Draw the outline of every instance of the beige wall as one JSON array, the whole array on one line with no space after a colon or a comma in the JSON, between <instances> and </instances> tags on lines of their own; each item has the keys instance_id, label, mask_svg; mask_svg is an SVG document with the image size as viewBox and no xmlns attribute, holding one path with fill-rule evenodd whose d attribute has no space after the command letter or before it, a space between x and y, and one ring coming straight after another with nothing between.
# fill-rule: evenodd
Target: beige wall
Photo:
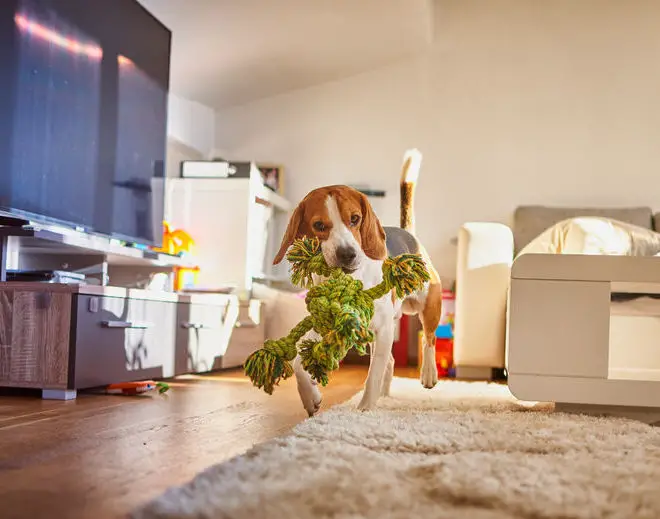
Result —
<instances>
[{"instance_id":1,"label":"beige wall","mask_svg":"<svg viewBox=\"0 0 660 519\"><path fill-rule=\"evenodd\" d=\"M334 182L360 182L387 189L390 196L376 208L386 224L398 223L398 176L403 150L416 145L424 154L417 205L418 234L426 243L443 276L453 279L455 268L455 247L449 243L462 221L481 219L507 222L516 205L526 203L599 205L650 205L660 209L658 182L660 170L660 2L651 0L458 0L438 2L435 45L417 58L344 80L264 100L218 113L216 123L216 149L226 157L280 162L286 166L288 195L294 201L316 186Z\"/></svg>"}]
</instances>

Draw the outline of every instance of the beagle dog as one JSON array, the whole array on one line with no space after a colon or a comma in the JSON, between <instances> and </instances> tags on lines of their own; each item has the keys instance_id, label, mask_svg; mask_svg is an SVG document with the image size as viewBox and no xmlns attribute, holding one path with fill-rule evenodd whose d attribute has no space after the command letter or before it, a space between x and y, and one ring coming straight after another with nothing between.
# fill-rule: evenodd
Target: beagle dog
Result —
<instances>
[{"instance_id":1,"label":"beagle dog","mask_svg":"<svg viewBox=\"0 0 660 519\"><path fill-rule=\"evenodd\" d=\"M306 236L319 238L324 259L330 266L339 267L363 283L366 290L382 281L382 264L384 259L404 253L418 253L424 258L431 278L422 290L407 297L402 301L391 295L375 301L375 311L371 326L375 334L375 342L370 348L370 365L359 410L371 410L381 396L388 396L394 369L394 359L392 353L396 321L402 314L417 315L421 322L424 338L423 357L420 378L424 388L434 388L438 379L435 357L435 331L441 318L442 288L439 277L423 247L412 232L413 222L412 200L416 182L408 175L410 164L410 159L404 163L401 185L401 227L383 227L376 216L366 196L355 189L342 185L333 185L312 190L300 203L293 212L279 250L273 264L281 263L294 240ZM299 393L304 407L311 417L320 409L321 394L316 383L303 368L298 356L294 361L294 369Z\"/></svg>"}]
</instances>

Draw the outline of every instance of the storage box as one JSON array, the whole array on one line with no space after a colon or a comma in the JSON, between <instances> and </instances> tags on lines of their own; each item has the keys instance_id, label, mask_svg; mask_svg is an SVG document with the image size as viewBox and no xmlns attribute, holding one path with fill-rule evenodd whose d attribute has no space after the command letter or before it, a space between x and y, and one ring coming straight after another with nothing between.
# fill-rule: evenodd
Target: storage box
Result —
<instances>
[{"instance_id":1,"label":"storage box","mask_svg":"<svg viewBox=\"0 0 660 519\"><path fill-rule=\"evenodd\" d=\"M446 324L453 326L454 322L455 310L455 293L449 290L443 290L442 297L442 312L440 322L441 325Z\"/></svg>"},{"instance_id":2,"label":"storage box","mask_svg":"<svg viewBox=\"0 0 660 519\"><path fill-rule=\"evenodd\" d=\"M436 362L438 369L438 374L442 377L453 376L453 330L450 324L440 324L436 330Z\"/></svg>"}]
</instances>

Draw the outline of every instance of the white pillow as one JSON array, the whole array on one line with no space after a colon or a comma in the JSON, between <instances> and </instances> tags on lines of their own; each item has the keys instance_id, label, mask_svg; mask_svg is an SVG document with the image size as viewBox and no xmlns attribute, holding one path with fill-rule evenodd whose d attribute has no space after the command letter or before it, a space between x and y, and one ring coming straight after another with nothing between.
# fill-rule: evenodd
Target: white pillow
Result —
<instances>
[{"instance_id":1,"label":"white pillow","mask_svg":"<svg viewBox=\"0 0 660 519\"><path fill-rule=\"evenodd\" d=\"M611 219L598 217L580 217L565 220L554 225L542 233L525 247L519 254L534 253L612 255L651 256L660 253L660 234L652 230Z\"/></svg>"}]
</instances>

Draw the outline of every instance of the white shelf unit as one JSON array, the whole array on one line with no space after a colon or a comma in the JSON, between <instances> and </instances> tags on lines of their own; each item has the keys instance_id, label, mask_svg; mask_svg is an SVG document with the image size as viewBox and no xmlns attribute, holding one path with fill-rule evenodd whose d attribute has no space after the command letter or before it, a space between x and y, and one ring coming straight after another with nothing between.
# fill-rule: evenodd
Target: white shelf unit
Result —
<instances>
[{"instance_id":1,"label":"white shelf unit","mask_svg":"<svg viewBox=\"0 0 660 519\"><path fill-rule=\"evenodd\" d=\"M192 260L200 267L199 286L205 289L215 289L233 285L242 294L250 292L254 279L267 280L287 279L287 271L284 265L273 268L272 261L291 210L291 205L284 197L263 186L258 168L252 163L250 178L171 178L166 180L165 219L176 229L183 229L193 237L195 244Z\"/></svg>"}]
</instances>

